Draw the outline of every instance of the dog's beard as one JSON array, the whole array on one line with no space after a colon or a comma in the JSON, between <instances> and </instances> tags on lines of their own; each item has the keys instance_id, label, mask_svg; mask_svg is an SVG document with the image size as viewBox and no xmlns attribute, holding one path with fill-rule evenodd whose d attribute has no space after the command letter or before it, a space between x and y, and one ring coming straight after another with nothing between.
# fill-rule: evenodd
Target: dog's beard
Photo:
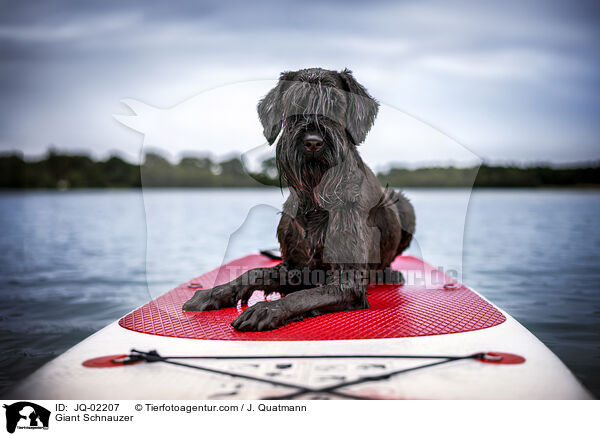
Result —
<instances>
[{"instance_id":1,"label":"dog's beard","mask_svg":"<svg viewBox=\"0 0 600 436\"><path fill-rule=\"evenodd\" d=\"M323 122L312 124L302 122L284 127L284 133L277 145L277 165L280 176L297 195L310 198L316 206L320 192L326 187L320 186L325 174L344 161L346 148L345 143L345 131L338 126L333 126L328 123ZM313 128L321 134L324 140L322 150L318 153L307 153L300 142L302 137L308 128Z\"/></svg>"}]
</instances>

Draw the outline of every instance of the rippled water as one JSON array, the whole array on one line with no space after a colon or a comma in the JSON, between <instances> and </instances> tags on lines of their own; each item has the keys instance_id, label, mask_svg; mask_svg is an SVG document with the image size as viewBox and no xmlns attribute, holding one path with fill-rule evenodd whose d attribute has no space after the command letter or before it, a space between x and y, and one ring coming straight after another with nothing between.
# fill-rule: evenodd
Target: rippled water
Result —
<instances>
[{"instance_id":1,"label":"rippled water","mask_svg":"<svg viewBox=\"0 0 600 436\"><path fill-rule=\"evenodd\" d=\"M275 189L215 189L157 190L114 190L55 192L0 192L0 338L1 392L53 357L153 297L223 261L263 248L276 246L274 232L285 193ZM478 190L472 195L468 210L469 190L418 189L406 191L417 211L417 235L410 252L455 275L518 319L552 349L596 395L600 395L600 275L598 256L600 252L600 192L579 190Z\"/></svg>"}]
</instances>

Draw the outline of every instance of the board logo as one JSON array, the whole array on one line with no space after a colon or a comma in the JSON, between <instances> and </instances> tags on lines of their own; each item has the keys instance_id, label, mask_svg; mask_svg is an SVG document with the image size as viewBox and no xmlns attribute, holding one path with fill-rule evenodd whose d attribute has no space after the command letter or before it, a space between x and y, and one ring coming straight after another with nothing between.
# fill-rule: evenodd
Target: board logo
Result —
<instances>
[{"instance_id":1,"label":"board logo","mask_svg":"<svg viewBox=\"0 0 600 436\"><path fill-rule=\"evenodd\" d=\"M6 428L9 433L14 433L16 429L48 429L51 412L45 408L32 402L21 401L8 405L4 404L3 406L6 410Z\"/></svg>"}]
</instances>

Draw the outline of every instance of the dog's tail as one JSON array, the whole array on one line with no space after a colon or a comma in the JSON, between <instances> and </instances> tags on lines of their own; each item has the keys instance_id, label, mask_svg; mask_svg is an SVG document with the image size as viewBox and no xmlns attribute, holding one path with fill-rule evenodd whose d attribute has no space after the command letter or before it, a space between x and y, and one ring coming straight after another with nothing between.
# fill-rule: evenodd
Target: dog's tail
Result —
<instances>
[{"instance_id":1,"label":"dog's tail","mask_svg":"<svg viewBox=\"0 0 600 436\"><path fill-rule=\"evenodd\" d=\"M376 214L378 210L390 208L396 206L401 224L402 232L396 255L401 254L411 243L415 229L415 214L414 209L410 202L402 192L398 192L386 185L378 202L371 210L369 218L370 225L373 225Z\"/></svg>"},{"instance_id":2,"label":"dog's tail","mask_svg":"<svg viewBox=\"0 0 600 436\"><path fill-rule=\"evenodd\" d=\"M401 223L402 231L401 239L398 247L397 254L398 255L408 248L412 240L415 230L416 222L414 209L412 205L402 192L397 192L392 190L396 199L395 203Z\"/></svg>"}]
</instances>

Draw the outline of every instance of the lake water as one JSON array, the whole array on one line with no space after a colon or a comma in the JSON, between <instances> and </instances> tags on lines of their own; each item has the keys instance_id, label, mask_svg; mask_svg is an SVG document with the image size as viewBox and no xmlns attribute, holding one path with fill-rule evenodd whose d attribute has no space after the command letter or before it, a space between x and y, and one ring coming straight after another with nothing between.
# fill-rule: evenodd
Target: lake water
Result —
<instances>
[{"instance_id":1,"label":"lake water","mask_svg":"<svg viewBox=\"0 0 600 436\"><path fill-rule=\"evenodd\" d=\"M124 314L182 282L237 256L276 246L275 228L285 193L275 189L156 189L152 190L89 190L62 192L5 192L0 194L0 393L52 358ZM477 190L425 189L406 190L417 212L417 233L409 252L453 274L514 316L555 352L596 396L600 395L600 225L600 191L589 190Z\"/></svg>"}]
</instances>

